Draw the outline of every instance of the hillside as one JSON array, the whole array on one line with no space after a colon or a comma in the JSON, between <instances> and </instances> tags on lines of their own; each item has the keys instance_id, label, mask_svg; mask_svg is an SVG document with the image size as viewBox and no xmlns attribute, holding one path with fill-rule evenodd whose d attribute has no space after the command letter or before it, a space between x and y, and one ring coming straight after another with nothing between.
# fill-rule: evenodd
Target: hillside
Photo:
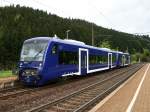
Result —
<instances>
[{"instance_id":1,"label":"hillside","mask_svg":"<svg viewBox=\"0 0 150 112\"><path fill-rule=\"evenodd\" d=\"M37 36L52 36L56 34L61 38L65 38L66 36L66 30L70 29L72 31L70 32L69 33L69 38L85 42L87 44L91 44L91 23L88 22L83 20L77 19L62 18L56 15L53 15L49 13L38 10L33 10L32 8L24 7L20 7L19 5L15 7L14 6L6 7L0 7L0 67L3 68L11 68L12 65L17 63L19 59L20 52L23 41L29 38ZM144 48L145 49L149 49L150 51L150 38L147 36L136 36L134 35L116 31L112 29L108 29L98 26L94 24L94 28L95 46L100 46L102 42L107 41L108 41L112 49L117 49L121 51L125 51L128 49L129 53L133 53L132 54L137 52L142 53Z\"/></svg>"}]
</instances>

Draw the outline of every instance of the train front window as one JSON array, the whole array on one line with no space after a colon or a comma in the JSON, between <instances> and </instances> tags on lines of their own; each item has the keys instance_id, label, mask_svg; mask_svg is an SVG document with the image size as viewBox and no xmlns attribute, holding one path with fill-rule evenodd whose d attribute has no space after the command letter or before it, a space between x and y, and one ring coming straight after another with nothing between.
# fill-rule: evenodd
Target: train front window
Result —
<instances>
[{"instance_id":1,"label":"train front window","mask_svg":"<svg viewBox=\"0 0 150 112\"><path fill-rule=\"evenodd\" d=\"M48 44L48 40L32 40L25 42L23 45L23 46L21 54L21 59L19 60L24 61L43 61L43 59L44 53L46 49Z\"/></svg>"}]
</instances>

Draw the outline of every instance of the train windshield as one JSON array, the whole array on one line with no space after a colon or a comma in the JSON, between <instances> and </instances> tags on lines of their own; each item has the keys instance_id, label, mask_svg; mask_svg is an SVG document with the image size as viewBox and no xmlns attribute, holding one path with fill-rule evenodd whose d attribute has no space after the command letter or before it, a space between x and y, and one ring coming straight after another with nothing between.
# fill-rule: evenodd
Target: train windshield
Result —
<instances>
[{"instance_id":1,"label":"train windshield","mask_svg":"<svg viewBox=\"0 0 150 112\"><path fill-rule=\"evenodd\" d=\"M23 46L21 54L21 59L19 60L24 61L43 61L44 54L48 44L48 40L32 40L25 42L23 45Z\"/></svg>"}]
</instances>

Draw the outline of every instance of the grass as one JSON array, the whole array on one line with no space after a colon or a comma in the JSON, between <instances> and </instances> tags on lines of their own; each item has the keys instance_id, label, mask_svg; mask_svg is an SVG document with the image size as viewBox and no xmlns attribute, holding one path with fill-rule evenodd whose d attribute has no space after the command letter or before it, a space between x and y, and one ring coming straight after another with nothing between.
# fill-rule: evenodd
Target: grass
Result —
<instances>
[{"instance_id":1,"label":"grass","mask_svg":"<svg viewBox=\"0 0 150 112\"><path fill-rule=\"evenodd\" d=\"M0 78L5 78L7 77L16 76L11 73L13 72L9 70L7 71L0 71Z\"/></svg>"}]
</instances>

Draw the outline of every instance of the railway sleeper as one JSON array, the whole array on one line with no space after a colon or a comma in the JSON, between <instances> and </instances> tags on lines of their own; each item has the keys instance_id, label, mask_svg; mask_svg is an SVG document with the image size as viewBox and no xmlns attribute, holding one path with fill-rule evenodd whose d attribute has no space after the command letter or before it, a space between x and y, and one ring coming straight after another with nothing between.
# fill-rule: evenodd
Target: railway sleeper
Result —
<instances>
[{"instance_id":1,"label":"railway sleeper","mask_svg":"<svg viewBox=\"0 0 150 112\"><path fill-rule=\"evenodd\" d=\"M71 98L71 101L76 101L80 103L84 103L82 102L88 101L92 98L94 97L87 97L83 99L83 97L81 101L81 98L77 97L79 98Z\"/></svg>"},{"instance_id":2,"label":"railway sleeper","mask_svg":"<svg viewBox=\"0 0 150 112\"><path fill-rule=\"evenodd\" d=\"M82 100L78 101L73 100L69 100L65 102L72 105L77 105L81 103L80 101Z\"/></svg>"},{"instance_id":3,"label":"railway sleeper","mask_svg":"<svg viewBox=\"0 0 150 112\"><path fill-rule=\"evenodd\" d=\"M50 110L50 111L47 109L40 111L43 112L57 112L55 111Z\"/></svg>"},{"instance_id":4,"label":"railway sleeper","mask_svg":"<svg viewBox=\"0 0 150 112\"><path fill-rule=\"evenodd\" d=\"M91 99L91 97L87 96L78 96L73 100L76 100L82 102L82 100L87 99Z\"/></svg>"},{"instance_id":5,"label":"railway sleeper","mask_svg":"<svg viewBox=\"0 0 150 112\"><path fill-rule=\"evenodd\" d=\"M53 107L46 109L50 111L47 112L50 112L52 109L52 111L61 112L69 112L75 110L73 109L67 109L63 107L55 106L51 106Z\"/></svg>"},{"instance_id":6,"label":"railway sleeper","mask_svg":"<svg viewBox=\"0 0 150 112\"><path fill-rule=\"evenodd\" d=\"M89 97L93 97L97 94L84 94L84 96Z\"/></svg>"},{"instance_id":7,"label":"railway sleeper","mask_svg":"<svg viewBox=\"0 0 150 112\"><path fill-rule=\"evenodd\" d=\"M73 109L73 107L77 106L75 104L67 103L62 103L58 105L61 107L69 108Z\"/></svg>"},{"instance_id":8,"label":"railway sleeper","mask_svg":"<svg viewBox=\"0 0 150 112\"><path fill-rule=\"evenodd\" d=\"M98 91L104 89L101 87L94 87L93 90L86 91L88 92L86 93L97 93ZM100 85L99 84L99 86L100 86Z\"/></svg>"},{"instance_id":9,"label":"railway sleeper","mask_svg":"<svg viewBox=\"0 0 150 112\"><path fill-rule=\"evenodd\" d=\"M89 95L93 95L98 94L96 93L103 89L99 88L101 89L97 88L98 89L93 91L93 90L83 93Z\"/></svg>"},{"instance_id":10,"label":"railway sleeper","mask_svg":"<svg viewBox=\"0 0 150 112\"><path fill-rule=\"evenodd\" d=\"M84 103L90 100L92 98L87 98L89 99L78 99L78 101L75 100L77 99L67 101L66 103L70 103L74 105L78 105L79 104Z\"/></svg>"}]
</instances>

